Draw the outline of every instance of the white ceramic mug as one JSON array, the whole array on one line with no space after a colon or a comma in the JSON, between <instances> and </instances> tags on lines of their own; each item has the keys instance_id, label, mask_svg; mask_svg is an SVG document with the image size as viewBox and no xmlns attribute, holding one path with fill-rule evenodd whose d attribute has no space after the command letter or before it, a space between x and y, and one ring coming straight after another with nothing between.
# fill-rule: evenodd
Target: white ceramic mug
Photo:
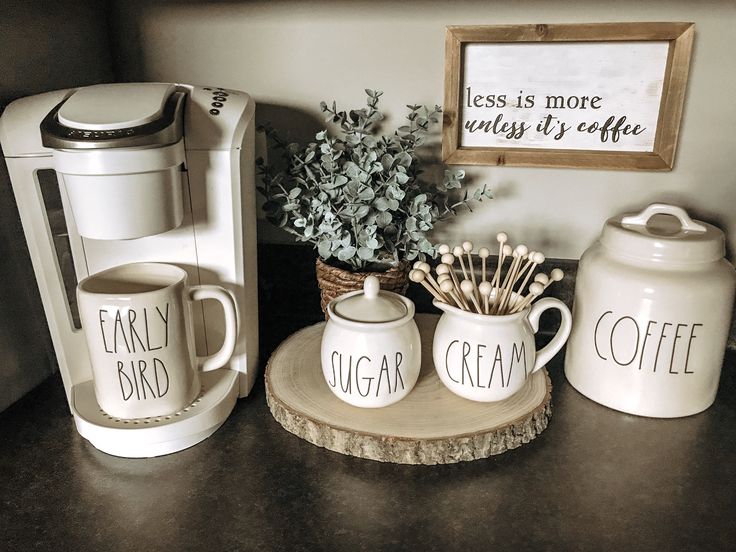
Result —
<instances>
[{"instance_id":1,"label":"white ceramic mug","mask_svg":"<svg viewBox=\"0 0 736 552\"><path fill-rule=\"evenodd\" d=\"M80 314L90 356L96 397L101 408L111 416L128 419L170 415L191 404L200 392L199 370L208 371L225 366L234 352L237 334L237 318L235 302L229 293L219 286L208 285L188 286L186 272L177 266L159 263L133 263L112 268L93 275L79 282L77 292ZM221 349L213 355L203 358L196 357L192 313L192 300L214 299L222 303L225 319L225 338Z\"/></svg>"},{"instance_id":2,"label":"white ceramic mug","mask_svg":"<svg viewBox=\"0 0 736 552\"><path fill-rule=\"evenodd\" d=\"M433 357L435 368L440 379L449 390L462 397L478 402L492 402L506 399L521 389L529 376L544 366L563 346L570 334L572 318L569 310L563 302L553 298L543 298L521 312L505 315L485 315L465 311L437 301L433 304L444 311L435 330L433 345ZM562 317L560 327L551 341L542 350L536 351L534 335L538 329L540 314L550 308L558 309Z\"/></svg>"}]
</instances>

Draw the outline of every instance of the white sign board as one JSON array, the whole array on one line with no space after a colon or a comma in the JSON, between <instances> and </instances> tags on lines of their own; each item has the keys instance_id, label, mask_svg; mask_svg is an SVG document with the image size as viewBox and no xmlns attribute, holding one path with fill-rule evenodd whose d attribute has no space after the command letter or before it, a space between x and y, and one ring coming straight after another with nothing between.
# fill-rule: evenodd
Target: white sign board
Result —
<instances>
[{"instance_id":1,"label":"white sign board","mask_svg":"<svg viewBox=\"0 0 736 552\"><path fill-rule=\"evenodd\" d=\"M464 45L462 77L459 146L464 147L531 148L575 150L651 152L654 147L668 56L669 41L652 41L517 43L472 43Z\"/></svg>"}]
</instances>

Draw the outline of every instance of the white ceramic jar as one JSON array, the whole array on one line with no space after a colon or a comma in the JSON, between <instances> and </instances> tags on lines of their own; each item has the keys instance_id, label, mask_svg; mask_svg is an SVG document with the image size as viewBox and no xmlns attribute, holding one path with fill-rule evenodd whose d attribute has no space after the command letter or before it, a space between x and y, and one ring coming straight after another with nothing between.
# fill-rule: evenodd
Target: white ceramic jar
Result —
<instances>
[{"instance_id":1,"label":"white ceramic jar","mask_svg":"<svg viewBox=\"0 0 736 552\"><path fill-rule=\"evenodd\" d=\"M421 362L421 347L419 331L413 319L415 308L411 300L395 293L380 290L380 283L374 275L365 279L364 290L344 294L329 303L327 309L329 317L323 334L321 346L321 361L323 373L328 386L337 397L354 406L368 408L384 407L402 400L413 388L418 378Z\"/></svg>"},{"instance_id":2,"label":"white ceramic jar","mask_svg":"<svg viewBox=\"0 0 736 552\"><path fill-rule=\"evenodd\" d=\"M715 400L730 324L736 279L733 266L724 259L725 241L723 232L714 226L691 219L682 208L654 203L638 214L613 217L605 223L601 237L582 257L577 275L573 316L574 322L566 353L565 372L568 380L578 391L597 402L620 411L651 417L677 417L691 415L707 409Z\"/></svg>"}]
</instances>

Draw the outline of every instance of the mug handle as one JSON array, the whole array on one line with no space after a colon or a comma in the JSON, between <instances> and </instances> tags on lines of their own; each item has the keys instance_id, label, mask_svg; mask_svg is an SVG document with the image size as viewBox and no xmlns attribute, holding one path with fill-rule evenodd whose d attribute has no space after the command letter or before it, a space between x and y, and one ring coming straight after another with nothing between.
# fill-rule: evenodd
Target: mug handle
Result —
<instances>
[{"instance_id":1,"label":"mug handle","mask_svg":"<svg viewBox=\"0 0 736 552\"><path fill-rule=\"evenodd\" d=\"M572 326L572 316L568 307L561 301L555 298L548 298L541 299L534 303L528 316L528 319L535 334L538 331L539 321L542 312L551 308L555 308L559 310L561 314L561 323L557 332L550 342L544 347L536 352L536 360L532 373L537 371L553 358L556 353L561 349L569 336Z\"/></svg>"},{"instance_id":2,"label":"mug handle","mask_svg":"<svg viewBox=\"0 0 736 552\"><path fill-rule=\"evenodd\" d=\"M227 364L234 352L236 343L237 331L237 322L236 305L232 297L224 288L214 285L198 285L190 287L189 292L190 299L194 301L200 300L213 299L219 301L222 305L224 311L225 323L225 336L223 344L219 351L208 357L197 357L197 361L200 369L205 372L220 368Z\"/></svg>"}]
</instances>

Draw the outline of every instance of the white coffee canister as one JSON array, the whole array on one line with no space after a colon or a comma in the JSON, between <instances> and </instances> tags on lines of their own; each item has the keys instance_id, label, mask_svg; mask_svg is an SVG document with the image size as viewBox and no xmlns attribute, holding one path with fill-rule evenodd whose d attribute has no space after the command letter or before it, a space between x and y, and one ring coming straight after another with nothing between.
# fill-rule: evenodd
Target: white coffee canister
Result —
<instances>
[{"instance_id":1,"label":"white coffee canister","mask_svg":"<svg viewBox=\"0 0 736 552\"><path fill-rule=\"evenodd\" d=\"M421 345L419 332L413 318L415 309L412 300L395 293L380 290L380 283L374 275L365 279L363 290L345 294L330 302L327 307L329 318L323 334L321 346L321 361L324 377L330 390L340 399L354 406L369 408L384 407L402 400L413 388L418 378L421 362Z\"/></svg>"},{"instance_id":2,"label":"white coffee canister","mask_svg":"<svg viewBox=\"0 0 736 552\"><path fill-rule=\"evenodd\" d=\"M669 418L692 415L708 408L715 400L730 324L736 279L734 267L724 259L725 241L723 232L710 224L692 220L682 208L654 203L638 214L613 217L606 222L600 239L583 254L577 275L573 315L574 322L566 353L565 374L573 387L596 402L621 411L643 416Z\"/></svg>"}]
</instances>

